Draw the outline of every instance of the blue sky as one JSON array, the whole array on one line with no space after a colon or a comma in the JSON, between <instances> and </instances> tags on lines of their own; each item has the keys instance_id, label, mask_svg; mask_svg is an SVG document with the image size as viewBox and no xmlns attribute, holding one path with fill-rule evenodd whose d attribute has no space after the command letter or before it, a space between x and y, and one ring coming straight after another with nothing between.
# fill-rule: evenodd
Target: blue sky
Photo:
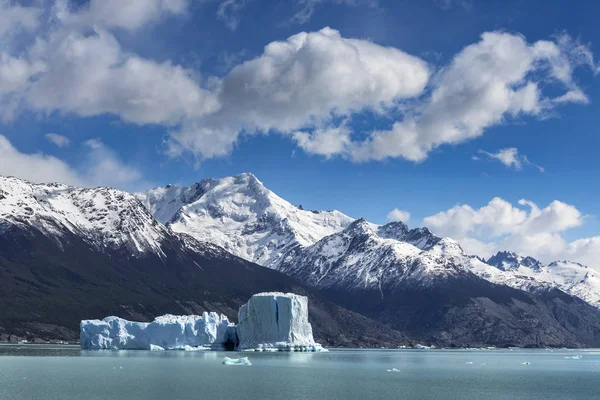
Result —
<instances>
[{"instance_id":1,"label":"blue sky","mask_svg":"<svg viewBox=\"0 0 600 400\"><path fill-rule=\"evenodd\" d=\"M600 118L596 110L600 95L595 57L600 46L599 7L594 2L445 0L402 1L338 0L136 0L127 10L117 1L0 1L0 136L0 174L20 176L35 181L57 180L85 186L110 185L132 191L169 183L189 184L206 177L219 177L250 171L281 197L310 209L335 209L382 224L389 220L388 213L396 208L410 213L409 226L431 225L436 232L453 236L472 252L487 254L503 247L528 252L544 259L569 257L586 263L600 255L598 155ZM293 48L300 32L307 32L300 50ZM539 209L517 202L523 198L535 203ZM69 140L49 141L49 132Z\"/></svg>"}]
</instances>

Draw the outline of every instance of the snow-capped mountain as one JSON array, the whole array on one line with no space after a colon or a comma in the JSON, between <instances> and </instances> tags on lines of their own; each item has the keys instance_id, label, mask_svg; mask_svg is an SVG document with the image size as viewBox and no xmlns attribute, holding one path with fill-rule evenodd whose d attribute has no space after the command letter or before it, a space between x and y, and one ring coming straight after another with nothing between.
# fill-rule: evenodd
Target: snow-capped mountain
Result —
<instances>
[{"instance_id":1,"label":"snow-capped mountain","mask_svg":"<svg viewBox=\"0 0 600 400\"><path fill-rule=\"evenodd\" d=\"M252 174L247 173L220 179L208 179L187 187L167 186L150 190L137 196L158 220L168 225L173 231L188 234L198 240L213 243L242 258L276 270L284 255L296 246L308 246L328 235L335 233L349 225L353 219L337 211L307 211L291 204L269 190Z\"/></svg>"},{"instance_id":2,"label":"snow-capped mountain","mask_svg":"<svg viewBox=\"0 0 600 400\"><path fill-rule=\"evenodd\" d=\"M567 261L556 261L546 265L537 260L530 257L523 257L511 252L500 252L490 258L486 263L510 273L499 279L497 275L489 280L519 288L524 288L533 281L538 284L555 287L569 294L577 297L595 306L600 308L600 278L599 274L587 266L578 263Z\"/></svg>"},{"instance_id":3,"label":"snow-capped mountain","mask_svg":"<svg viewBox=\"0 0 600 400\"><path fill-rule=\"evenodd\" d=\"M27 227L38 230L60 242L66 233L75 234L99 249L106 248L123 248L135 255L148 251L161 254L161 242L169 233L168 229L156 220L132 194L114 189L103 187L92 189L82 189L59 184L34 184L20 179L9 177L0 177L0 232L13 226Z\"/></svg>"},{"instance_id":4,"label":"snow-capped mountain","mask_svg":"<svg viewBox=\"0 0 600 400\"><path fill-rule=\"evenodd\" d=\"M75 340L79 337L79 320L113 315L144 321L163 314L200 314L204 311L216 311L234 319L240 306L256 293L273 291L292 292L308 296L315 338L331 345L364 346L388 346L406 342L405 336L361 315L342 308L327 300L315 290L283 274L241 259L213 244L200 242L187 235L175 233L153 218L137 198L131 194L108 188L82 189L56 184L35 184L15 178L0 178L0 341L18 338Z\"/></svg>"},{"instance_id":5,"label":"snow-capped mountain","mask_svg":"<svg viewBox=\"0 0 600 400\"><path fill-rule=\"evenodd\" d=\"M348 288L365 290L374 289L380 290L382 295L404 285L415 285L424 284L433 279L468 272L467 268L461 263L452 262L450 255L463 252L458 243L448 238L423 237L410 234L405 228L403 234L395 236L417 239L412 242L397 240L389 236L390 231L405 225L401 223L388 224L382 227L375 227L362 219L358 219L342 231L324 238L310 247L298 247L290 252L285 258L279 270L321 289L338 288Z\"/></svg>"},{"instance_id":6,"label":"snow-capped mountain","mask_svg":"<svg viewBox=\"0 0 600 400\"><path fill-rule=\"evenodd\" d=\"M352 284L357 287L399 285L406 281L417 280L422 283L433 277L450 273L455 270L468 271L493 283L528 291L554 287L600 307L600 285L594 271L574 263L563 263L561 268L551 268L530 257L523 257L510 252L501 252L488 260L465 254L459 244L449 238L441 238L433 234L425 227L410 229L402 222L394 222L381 226L362 220L355 220L337 211L307 211L293 205L269 190L253 174L246 173L220 179L207 179L187 187L170 185L153 189L137 196L155 217L174 231L188 234L198 240L215 244L240 257L305 280L317 287L347 287Z\"/></svg>"}]
</instances>

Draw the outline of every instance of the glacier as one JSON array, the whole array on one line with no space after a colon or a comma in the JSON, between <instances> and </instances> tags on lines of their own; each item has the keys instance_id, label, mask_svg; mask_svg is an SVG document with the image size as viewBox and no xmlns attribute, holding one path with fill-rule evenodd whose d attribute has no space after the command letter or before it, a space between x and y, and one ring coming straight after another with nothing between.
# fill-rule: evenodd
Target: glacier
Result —
<instances>
[{"instance_id":1,"label":"glacier","mask_svg":"<svg viewBox=\"0 0 600 400\"><path fill-rule=\"evenodd\" d=\"M185 316L165 315L158 317L152 322L134 322L114 316L107 317L102 320L82 320L80 326L80 338L81 348L87 350L109 349L118 350L198 350L283 351L327 351L314 341L311 325L308 321L308 297L290 293L270 292L253 295L248 302L241 307L238 313L239 325L232 324L225 315L205 312L202 316L192 315Z\"/></svg>"}]
</instances>

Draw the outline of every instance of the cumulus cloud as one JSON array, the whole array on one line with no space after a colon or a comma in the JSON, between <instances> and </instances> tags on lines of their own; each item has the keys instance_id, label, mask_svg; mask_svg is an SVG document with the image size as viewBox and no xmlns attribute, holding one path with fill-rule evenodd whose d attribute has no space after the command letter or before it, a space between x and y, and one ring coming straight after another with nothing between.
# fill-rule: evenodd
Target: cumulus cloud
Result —
<instances>
[{"instance_id":1,"label":"cumulus cloud","mask_svg":"<svg viewBox=\"0 0 600 400\"><path fill-rule=\"evenodd\" d=\"M501 198L494 198L486 206L476 209L468 205L457 205L447 210L425 218L423 223L437 234L451 237L459 241L465 250L470 253L488 257L500 250L510 250L525 255L532 256L546 262L565 259L581 262L600 269L596 256L600 253L600 237L584 238L569 242L563 237L563 233L584 223L584 215L574 206L555 200L542 209L529 200L519 200L518 207Z\"/></svg>"},{"instance_id":2,"label":"cumulus cloud","mask_svg":"<svg viewBox=\"0 0 600 400\"><path fill-rule=\"evenodd\" d=\"M504 165L509 168L513 168L517 170L521 169L523 165L529 165L533 166L541 172L545 172L544 168L540 166L529 161L528 157L524 155L520 154L517 148L504 148L506 149L501 149L494 153L488 152L483 150L479 150L478 154L482 154L492 159L498 161ZM473 160L479 160L480 158L474 155Z\"/></svg>"},{"instance_id":3,"label":"cumulus cloud","mask_svg":"<svg viewBox=\"0 0 600 400\"><path fill-rule=\"evenodd\" d=\"M35 7L26 7L16 4L9 0L0 0L0 38L5 35L13 33L20 30L29 31L35 30L39 24L39 18L43 11L41 8Z\"/></svg>"},{"instance_id":4,"label":"cumulus cloud","mask_svg":"<svg viewBox=\"0 0 600 400\"><path fill-rule=\"evenodd\" d=\"M444 144L455 144L480 136L490 127L521 115L542 116L556 104L570 101L581 102L579 98L564 95L554 98L544 95L540 80L551 81L569 92L580 91L573 78L573 71L577 66L586 65L595 70L593 58L587 47L577 44L570 38L562 36L553 41L540 41L530 44L522 36L503 32L489 32L483 34L479 42L468 46L456 55L448 67L441 70L431 84L431 95L390 129L373 132L368 140L357 144L352 156L357 160L381 159L399 157L414 161L424 160L430 151Z\"/></svg>"},{"instance_id":5,"label":"cumulus cloud","mask_svg":"<svg viewBox=\"0 0 600 400\"><path fill-rule=\"evenodd\" d=\"M45 135L46 139L54 144L60 148L68 147L70 144L70 140L66 137L62 135L54 133L49 133Z\"/></svg>"},{"instance_id":6,"label":"cumulus cloud","mask_svg":"<svg viewBox=\"0 0 600 400\"><path fill-rule=\"evenodd\" d=\"M51 155L40 153L28 153L22 152L15 148L5 136L0 135L0 175L17 177L39 183L46 182L59 182L77 186L93 187L98 186L109 186L132 190L147 187L139 170L121 161L113 151L97 140L89 141L84 144L85 158L83 163L75 167Z\"/></svg>"},{"instance_id":7,"label":"cumulus cloud","mask_svg":"<svg viewBox=\"0 0 600 400\"><path fill-rule=\"evenodd\" d=\"M118 28L128 30L136 30L149 23L154 22L167 15L180 15L186 13L189 0L92 0L86 5L73 10L74 5L66 0L59 0L56 7L58 12L57 17L63 24L76 26L91 27L101 26L107 28Z\"/></svg>"},{"instance_id":8,"label":"cumulus cloud","mask_svg":"<svg viewBox=\"0 0 600 400\"><path fill-rule=\"evenodd\" d=\"M411 215L410 212L396 208L394 209L388 213L387 218L390 221L400 221L406 223L410 220Z\"/></svg>"},{"instance_id":9,"label":"cumulus cloud","mask_svg":"<svg viewBox=\"0 0 600 400\"><path fill-rule=\"evenodd\" d=\"M345 38L336 30L325 28L317 32L303 32L267 45L261 55L237 65L224 77L205 76L169 61L158 61L135 54L122 46L115 31L123 30L134 31L171 16L186 14L190 0L137 0L125 3L117 0L93 0L79 7L66 0L61 0L43 14L47 21L39 23L40 14L28 9L24 13L33 17L15 17L9 30L14 31L19 26L35 32L31 47L14 52L0 48L0 106L4 120L10 120L23 109L45 114L69 114L85 117L109 114L138 125L153 124L163 126L168 133L165 144L167 154L174 157L189 152L200 159L228 155L243 134L283 134L307 152L328 158L338 156L357 162L401 158L417 162L425 159L431 151L443 145L459 143L483 135L488 128L526 115L544 117L561 104L589 102L574 78L574 70L583 64L597 71L593 56L588 47L562 34L551 40L528 43L521 35L502 32L485 32L479 42L466 47L456 55L448 66L435 69L419 58L392 47L381 46L368 40ZM365 112L372 114L377 126L392 127L373 131L354 131L352 117ZM219 1L219 15L226 16L243 5L245 0ZM311 11L320 1L306 0L300 3ZM360 4L359 0L332 0L343 4ZM0 0L0 7L13 9L12 3Z\"/></svg>"},{"instance_id":10,"label":"cumulus cloud","mask_svg":"<svg viewBox=\"0 0 600 400\"><path fill-rule=\"evenodd\" d=\"M273 131L288 134L292 134L305 128L332 127L329 123L333 117L345 116L368 108L375 110L393 105L395 101L417 96L422 92L429 79L429 68L424 61L394 48L380 46L365 40L343 38L338 31L326 27L318 32L297 34L281 42L273 42L266 46L263 54L236 67L220 82L217 92L221 109L212 115L184 123L181 130L172 132L169 144L172 155L188 149L207 158L225 153L233 146L241 131L248 133ZM294 135L295 140L302 145L313 141L319 136L326 145L338 141L342 129L329 129L325 132ZM329 150L319 150L307 144L319 154L327 154ZM337 138L327 138L332 134Z\"/></svg>"},{"instance_id":11,"label":"cumulus cloud","mask_svg":"<svg viewBox=\"0 0 600 400\"><path fill-rule=\"evenodd\" d=\"M34 58L45 65L45 72L31 84L26 100L34 109L49 113L55 111L83 116L93 116L108 113L117 115L125 121L141 124L156 124L175 125L184 118L197 117L219 108L213 95L208 91L201 88L190 71L169 62L159 63L123 52L115 37L107 31L98 30L94 34L86 35L75 32L58 32L46 40L38 40L31 53Z\"/></svg>"}]
</instances>

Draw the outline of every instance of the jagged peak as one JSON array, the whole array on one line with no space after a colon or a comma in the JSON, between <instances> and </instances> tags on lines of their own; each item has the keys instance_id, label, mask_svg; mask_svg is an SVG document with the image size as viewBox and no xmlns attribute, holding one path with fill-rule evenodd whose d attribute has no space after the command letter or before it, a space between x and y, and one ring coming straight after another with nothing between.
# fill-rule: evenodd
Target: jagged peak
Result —
<instances>
[{"instance_id":1,"label":"jagged peak","mask_svg":"<svg viewBox=\"0 0 600 400\"><path fill-rule=\"evenodd\" d=\"M382 226L378 227L378 235L383 238L389 238L393 239L402 240L409 231L408 226L404 222L400 221L391 222Z\"/></svg>"},{"instance_id":2,"label":"jagged peak","mask_svg":"<svg viewBox=\"0 0 600 400\"><path fill-rule=\"evenodd\" d=\"M586 269L590 268L588 266L577 262L566 260L556 260L558 261L554 261L547 265L549 266L547 267L554 268L560 265L561 264L573 265Z\"/></svg>"},{"instance_id":3,"label":"jagged peak","mask_svg":"<svg viewBox=\"0 0 600 400\"><path fill-rule=\"evenodd\" d=\"M362 217L355 220L344 229L344 233L354 236L357 235L374 234L373 226Z\"/></svg>"}]
</instances>

